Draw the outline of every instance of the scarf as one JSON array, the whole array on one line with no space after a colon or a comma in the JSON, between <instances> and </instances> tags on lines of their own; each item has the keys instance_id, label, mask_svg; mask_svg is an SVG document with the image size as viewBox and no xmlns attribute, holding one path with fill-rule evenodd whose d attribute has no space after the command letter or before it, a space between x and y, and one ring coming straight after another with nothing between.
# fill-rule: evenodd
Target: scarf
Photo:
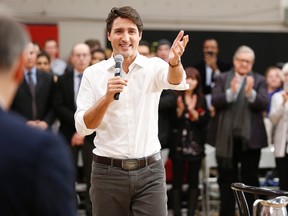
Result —
<instances>
[{"instance_id":1,"label":"scarf","mask_svg":"<svg viewBox=\"0 0 288 216\"><path fill-rule=\"evenodd\" d=\"M221 164L226 167L226 166L230 167L232 166L233 148L234 146L233 139L235 136L240 138L243 144L243 148L248 148L248 143L250 139L251 123L251 115L249 107L249 103L247 98L245 94L246 78L244 78L243 82L237 97L236 101L230 103L224 108L219 112L215 143L216 149L216 156L218 161L221 160ZM230 89L230 84L234 76L234 72L230 71L227 77L225 85L225 89Z\"/></svg>"}]
</instances>

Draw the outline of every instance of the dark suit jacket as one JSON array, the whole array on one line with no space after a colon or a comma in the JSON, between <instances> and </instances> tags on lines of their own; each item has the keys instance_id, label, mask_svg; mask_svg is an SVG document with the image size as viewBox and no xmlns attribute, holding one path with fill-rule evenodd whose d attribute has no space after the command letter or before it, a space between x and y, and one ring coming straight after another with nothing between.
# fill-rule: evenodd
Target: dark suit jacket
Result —
<instances>
[{"instance_id":1,"label":"dark suit jacket","mask_svg":"<svg viewBox=\"0 0 288 216\"><path fill-rule=\"evenodd\" d=\"M45 121L48 125L52 125L54 121L53 101L53 97L54 85L53 76L47 73L37 70L37 84L35 89L36 95L37 119ZM23 81L19 87L11 107L11 109L22 116L27 120L32 120L32 97L30 92L29 87L25 79Z\"/></svg>"},{"instance_id":2,"label":"dark suit jacket","mask_svg":"<svg viewBox=\"0 0 288 216\"><path fill-rule=\"evenodd\" d=\"M72 70L59 77L58 81L56 84L54 99L54 103L56 114L61 123L60 125L59 132L63 134L69 144L73 135L76 131L75 126L74 114L76 110L76 106L74 98L74 74L73 70Z\"/></svg>"},{"instance_id":3,"label":"dark suit jacket","mask_svg":"<svg viewBox=\"0 0 288 216\"><path fill-rule=\"evenodd\" d=\"M158 124L158 135L161 145L162 148L166 148L170 146L174 140L171 138L174 138L173 129L177 128L176 127L176 122L177 120L176 115L177 101L177 97L174 91L172 90L163 90L163 91L160 98L158 112L159 117Z\"/></svg>"},{"instance_id":4,"label":"dark suit jacket","mask_svg":"<svg viewBox=\"0 0 288 216\"><path fill-rule=\"evenodd\" d=\"M0 215L11 216L76 216L76 201L74 177L74 172L70 154L66 145L58 138L48 132L44 132L37 129L26 126L25 123L10 114L6 113L0 108L0 205Z\"/></svg>"},{"instance_id":5,"label":"dark suit jacket","mask_svg":"<svg viewBox=\"0 0 288 216\"><path fill-rule=\"evenodd\" d=\"M268 95L267 91L265 78L261 75L254 72L253 71L254 85L253 89L258 93L255 100L252 104L251 102L249 107L251 112L251 135L249 145L250 148L254 149L258 149L267 146L267 137L263 119L263 113L266 109L268 102ZM220 112L228 108L228 103L226 100L226 93L225 95L226 90L225 86L226 82L229 72L227 73L223 73L216 78L215 86L212 90L212 103L216 110L216 117L214 127L212 127L212 136L215 135L217 128L217 118Z\"/></svg>"},{"instance_id":6,"label":"dark suit jacket","mask_svg":"<svg viewBox=\"0 0 288 216\"><path fill-rule=\"evenodd\" d=\"M204 95L209 94L212 92L210 84L208 87L206 84L206 65L204 61L202 61L193 66L199 71L200 74L202 87L203 93ZM231 69L231 64L225 62L218 59L217 60L217 64L219 68L220 72L225 72Z\"/></svg>"}]
</instances>

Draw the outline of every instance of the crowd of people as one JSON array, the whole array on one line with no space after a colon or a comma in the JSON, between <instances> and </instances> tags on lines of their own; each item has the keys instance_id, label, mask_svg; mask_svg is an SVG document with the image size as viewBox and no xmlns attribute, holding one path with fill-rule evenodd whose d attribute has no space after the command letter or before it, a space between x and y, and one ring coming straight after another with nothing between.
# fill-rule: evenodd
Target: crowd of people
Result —
<instances>
[{"instance_id":1,"label":"crowd of people","mask_svg":"<svg viewBox=\"0 0 288 216\"><path fill-rule=\"evenodd\" d=\"M167 194L164 165L169 158L172 163L172 208L175 216L181 215L182 199L182 184L188 182L188 215L192 216L196 213L199 194L199 173L205 153L205 143L215 146L220 197L220 216L235 216L235 200L230 187L231 183L240 181L248 185L258 186L258 171L261 149L270 144L274 145L280 190L288 190L288 176L286 171L288 166L288 104L288 63L282 69L275 66L268 67L265 76L253 71L255 54L252 48L244 45L236 49L231 63L218 58L219 50L217 39L208 38L203 41L203 60L195 65L182 66L180 59L184 52L189 39L181 30L173 43L163 38L157 42L155 53L151 53L149 42L141 40L143 25L138 12L130 7L112 8L106 21L108 39L111 43L113 53L104 50L98 40L88 40L74 44L68 62L58 58L59 52L57 41L52 39L47 40L42 48L31 42L17 52L24 52L26 57L21 60L20 70L24 79L19 81L9 109L30 126L62 135L70 150L76 174L72 175L71 167L67 166L71 178L68 182L83 182L88 186L85 197L86 215L143 215L167 215ZM118 53L124 56L121 77L114 76L114 58ZM0 22L17 25L16 23L1 18ZM120 92L120 100L114 100L114 94ZM83 170L78 167L80 157L83 161ZM248 203L252 206L253 199L248 197ZM70 154L67 150L67 155L58 155L65 158ZM0 70L3 63L1 53ZM22 134L23 139L30 140Z\"/></svg>"}]
</instances>

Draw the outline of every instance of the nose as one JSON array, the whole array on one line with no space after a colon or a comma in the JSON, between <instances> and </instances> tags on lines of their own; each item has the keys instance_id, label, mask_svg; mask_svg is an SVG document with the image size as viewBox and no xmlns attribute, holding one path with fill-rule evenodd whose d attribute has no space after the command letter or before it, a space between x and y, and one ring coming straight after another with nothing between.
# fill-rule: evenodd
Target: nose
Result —
<instances>
[{"instance_id":1,"label":"nose","mask_svg":"<svg viewBox=\"0 0 288 216\"><path fill-rule=\"evenodd\" d=\"M122 36L122 40L126 42L129 41L129 36L128 32L124 32Z\"/></svg>"}]
</instances>

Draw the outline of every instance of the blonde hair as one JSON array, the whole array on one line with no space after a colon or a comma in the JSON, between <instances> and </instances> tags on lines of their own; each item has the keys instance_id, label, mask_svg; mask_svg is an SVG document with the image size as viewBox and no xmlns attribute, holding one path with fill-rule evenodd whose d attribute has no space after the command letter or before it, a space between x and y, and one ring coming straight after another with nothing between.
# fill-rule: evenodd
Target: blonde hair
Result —
<instances>
[{"instance_id":1,"label":"blonde hair","mask_svg":"<svg viewBox=\"0 0 288 216\"><path fill-rule=\"evenodd\" d=\"M288 73L288 63L285 63L282 68L282 73L284 76L284 74Z\"/></svg>"}]
</instances>

